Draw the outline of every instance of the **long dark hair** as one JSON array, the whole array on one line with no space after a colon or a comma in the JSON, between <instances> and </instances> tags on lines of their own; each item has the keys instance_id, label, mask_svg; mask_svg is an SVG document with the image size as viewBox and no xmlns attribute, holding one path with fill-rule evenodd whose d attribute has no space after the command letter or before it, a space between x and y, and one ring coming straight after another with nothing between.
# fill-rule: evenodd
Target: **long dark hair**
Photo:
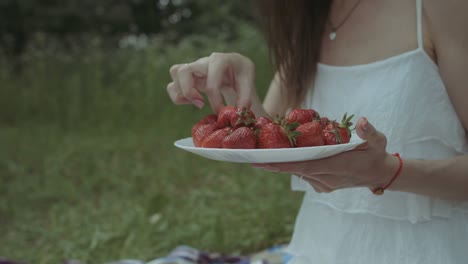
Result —
<instances>
[{"instance_id":1,"label":"long dark hair","mask_svg":"<svg viewBox=\"0 0 468 264\"><path fill-rule=\"evenodd\" d=\"M288 107L296 107L301 104L307 92L307 88L314 79L318 63L320 59L321 42L332 0L255 0L256 8L261 26L265 34L270 51L270 57L280 75L282 91L283 96L287 98Z\"/></svg>"}]
</instances>

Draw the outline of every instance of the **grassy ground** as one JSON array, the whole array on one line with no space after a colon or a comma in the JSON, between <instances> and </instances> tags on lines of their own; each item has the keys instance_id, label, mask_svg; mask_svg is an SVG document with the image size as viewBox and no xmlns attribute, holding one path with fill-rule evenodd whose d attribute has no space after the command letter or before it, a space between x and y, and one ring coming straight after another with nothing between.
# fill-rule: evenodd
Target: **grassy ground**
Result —
<instances>
[{"instance_id":1,"label":"grassy ground","mask_svg":"<svg viewBox=\"0 0 468 264\"><path fill-rule=\"evenodd\" d=\"M267 52L257 32L246 27L239 39L229 43L204 39L190 38L174 47L161 46L158 42L140 51L123 49L107 51L97 48L69 56L56 54L37 54L28 59L22 75L9 74L6 63L0 69L0 191L0 256L35 263L55 263L72 258L97 263L123 258L151 259L165 254L177 245L186 244L205 250L233 253L248 253L289 240L300 200L300 195L289 190L289 176L265 173L245 165L211 161L177 149L172 144L177 139L189 136L191 125L209 112L209 108L199 111L189 106L178 107L171 104L165 92L169 66L174 63L186 62L214 51L239 51L251 57L257 65L257 85L263 93L271 77L271 70L267 62Z\"/></svg>"}]
</instances>

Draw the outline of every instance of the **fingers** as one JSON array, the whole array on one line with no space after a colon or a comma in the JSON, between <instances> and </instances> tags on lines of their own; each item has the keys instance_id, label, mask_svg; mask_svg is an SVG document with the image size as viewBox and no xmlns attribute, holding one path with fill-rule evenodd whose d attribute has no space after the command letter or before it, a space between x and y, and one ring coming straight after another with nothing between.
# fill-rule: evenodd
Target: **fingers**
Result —
<instances>
[{"instance_id":1,"label":"fingers","mask_svg":"<svg viewBox=\"0 0 468 264\"><path fill-rule=\"evenodd\" d=\"M214 112L218 113L223 106L223 100L221 92L222 82L223 84L223 78L229 71L228 67L230 62L229 58L224 54L217 53L213 53L209 58L209 62L205 93L206 93L211 106Z\"/></svg>"},{"instance_id":2,"label":"fingers","mask_svg":"<svg viewBox=\"0 0 468 264\"><path fill-rule=\"evenodd\" d=\"M385 149L387 142L386 136L382 133L377 130L365 117L361 117L358 121L356 125L356 129L358 136L367 141L370 148L381 148Z\"/></svg>"},{"instance_id":3,"label":"fingers","mask_svg":"<svg viewBox=\"0 0 468 264\"><path fill-rule=\"evenodd\" d=\"M202 96L198 90L196 86L196 81L194 77L195 72L201 72L203 75L206 71L206 67L204 70L204 66L196 63L192 63L190 64L185 64L179 67L176 73L177 77L180 87L180 89L184 97L190 102L199 108L202 108L204 104L204 100Z\"/></svg>"},{"instance_id":4,"label":"fingers","mask_svg":"<svg viewBox=\"0 0 468 264\"><path fill-rule=\"evenodd\" d=\"M236 98L237 98L237 94L235 90L233 89L223 89L222 91L222 95L225 101L226 105L230 105L232 106L237 105Z\"/></svg>"},{"instance_id":5,"label":"fingers","mask_svg":"<svg viewBox=\"0 0 468 264\"><path fill-rule=\"evenodd\" d=\"M354 150L354 151L367 150L369 146L367 145L369 145L367 141L357 146Z\"/></svg>"},{"instance_id":6,"label":"fingers","mask_svg":"<svg viewBox=\"0 0 468 264\"><path fill-rule=\"evenodd\" d=\"M273 163L257 164L254 166L267 170L275 172L291 173L294 174L302 175L306 172L308 172L308 175L318 175L327 173L331 171L328 167L329 167L327 159L321 159L321 160L298 162ZM310 169L313 168L313 170Z\"/></svg>"},{"instance_id":7,"label":"fingers","mask_svg":"<svg viewBox=\"0 0 468 264\"><path fill-rule=\"evenodd\" d=\"M182 66L181 64L177 64L172 66L169 71L171 76L172 80L167 86L167 91L170 98L173 102L174 103L179 105L182 104L191 104L190 100L187 99L183 94L180 88L179 79L177 76L178 69Z\"/></svg>"},{"instance_id":8,"label":"fingers","mask_svg":"<svg viewBox=\"0 0 468 264\"><path fill-rule=\"evenodd\" d=\"M200 92L201 89L199 79L206 75L208 67L207 60L206 58L203 58L189 64L179 64L175 65L170 68L170 74L174 84L168 84L168 92L170 96L174 103L179 104L184 104L189 103L193 104L199 108L202 108L204 104L204 100Z\"/></svg>"},{"instance_id":9,"label":"fingers","mask_svg":"<svg viewBox=\"0 0 468 264\"><path fill-rule=\"evenodd\" d=\"M180 64L172 66L170 70L170 74L173 81L167 87L168 92L172 101L177 104L185 104L190 103L200 108L204 105L202 93L205 93L208 100L214 112L217 113L224 105L224 100L231 105L244 106L251 107L252 95L255 89L254 82L255 69L251 60L237 53L214 53L209 56L188 64Z\"/></svg>"},{"instance_id":10,"label":"fingers","mask_svg":"<svg viewBox=\"0 0 468 264\"><path fill-rule=\"evenodd\" d=\"M308 182L313 188L316 192L321 193L328 193L333 191L334 190L323 183L315 179L308 176L303 176L300 178Z\"/></svg>"},{"instance_id":11,"label":"fingers","mask_svg":"<svg viewBox=\"0 0 468 264\"><path fill-rule=\"evenodd\" d=\"M234 76L236 77L235 81L238 94L236 104L240 107L251 107L251 102L252 94L255 90L255 85L254 81L255 75L255 67L252 61L244 57L238 57L241 55L236 54L235 57L236 60L242 60L242 62L235 65L241 65L241 67L237 69L237 74Z\"/></svg>"},{"instance_id":12,"label":"fingers","mask_svg":"<svg viewBox=\"0 0 468 264\"><path fill-rule=\"evenodd\" d=\"M209 70L207 80L207 94L209 97L210 102L214 110L218 110L218 107L222 106L221 88L224 80L228 78L228 83L234 86L232 88L236 94L235 99L235 105L239 107L250 107L252 95L255 89L254 79L255 73L255 68L253 62L249 59L237 53L231 53L227 54L213 53L210 57ZM226 98L229 103L233 102L233 97L231 96ZM223 94L229 94L230 92L223 91Z\"/></svg>"},{"instance_id":13,"label":"fingers","mask_svg":"<svg viewBox=\"0 0 468 264\"><path fill-rule=\"evenodd\" d=\"M168 84L167 89L169 96L174 103L179 105L184 104L191 104L191 102L187 99L185 97L178 86L175 82L172 82Z\"/></svg>"}]
</instances>

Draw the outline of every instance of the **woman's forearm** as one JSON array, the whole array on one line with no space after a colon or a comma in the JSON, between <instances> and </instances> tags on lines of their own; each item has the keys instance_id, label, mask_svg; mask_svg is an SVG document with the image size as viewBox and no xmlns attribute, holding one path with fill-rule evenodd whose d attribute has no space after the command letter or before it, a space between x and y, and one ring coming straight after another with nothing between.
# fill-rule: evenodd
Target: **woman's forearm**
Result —
<instances>
[{"instance_id":1,"label":"woman's forearm","mask_svg":"<svg viewBox=\"0 0 468 264\"><path fill-rule=\"evenodd\" d=\"M468 201L468 155L464 155L445 160L404 160L402 173L389 189L391 190L409 192L420 194L443 199L462 201Z\"/></svg>"}]
</instances>

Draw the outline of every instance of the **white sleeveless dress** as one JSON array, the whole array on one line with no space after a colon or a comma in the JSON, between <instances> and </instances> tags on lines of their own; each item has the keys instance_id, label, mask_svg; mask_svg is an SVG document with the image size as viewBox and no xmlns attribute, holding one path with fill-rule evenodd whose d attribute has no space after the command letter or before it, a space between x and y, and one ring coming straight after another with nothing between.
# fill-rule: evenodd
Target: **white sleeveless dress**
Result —
<instances>
[{"instance_id":1,"label":"white sleeveless dress","mask_svg":"<svg viewBox=\"0 0 468 264\"><path fill-rule=\"evenodd\" d=\"M468 203L456 203L409 193L388 191L382 196L375 196L366 188L359 188L340 190L329 193L316 193L308 183L292 176L292 190L305 191L304 199L296 221L295 230L288 251L294 256L290 263L295 264L429 264L435 263L448 264L468 264ZM337 119L346 112L367 117L376 128L386 134L388 141L387 152L399 152L404 159L444 159L468 153L468 146L465 131L450 101L437 67L424 50L422 44L421 13L421 0L416 0L418 49L372 63L352 66L334 66L319 64L315 85L307 97L304 107L317 109L323 115Z\"/></svg>"}]
</instances>

